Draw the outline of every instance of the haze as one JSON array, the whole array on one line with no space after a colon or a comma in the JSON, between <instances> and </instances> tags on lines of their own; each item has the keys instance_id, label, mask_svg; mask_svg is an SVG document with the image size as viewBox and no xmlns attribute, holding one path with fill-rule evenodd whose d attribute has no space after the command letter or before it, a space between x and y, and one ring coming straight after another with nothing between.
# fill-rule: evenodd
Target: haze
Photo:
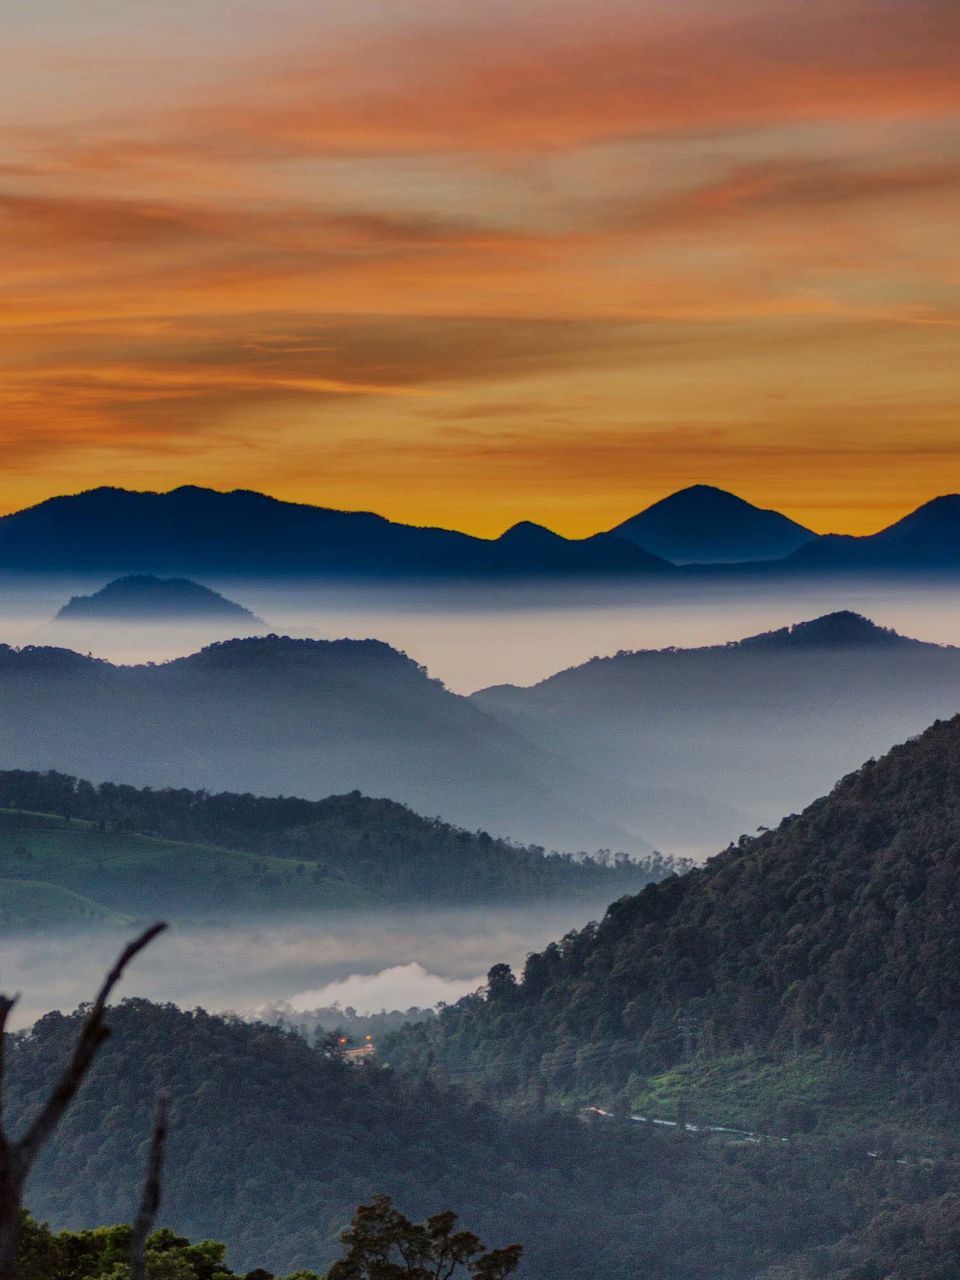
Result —
<instances>
[{"instance_id":1,"label":"haze","mask_svg":"<svg viewBox=\"0 0 960 1280\"><path fill-rule=\"evenodd\" d=\"M840 609L851 609L913 637L943 644L960 644L957 609L960 598L956 580L832 577L791 583L735 580L721 575L693 582L616 585L601 583L500 585L486 589L417 586L400 589L305 584L299 587L252 581L206 579L205 583L262 616L268 631L310 638L378 638L409 654L455 692L466 693L498 683L530 684L592 657L629 649L699 646L726 642ZM66 646L120 663L160 661L194 652L203 645L258 629L216 624L144 625L50 623L55 612L70 596L102 587L103 579L0 577L0 642Z\"/></svg>"}]
</instances>

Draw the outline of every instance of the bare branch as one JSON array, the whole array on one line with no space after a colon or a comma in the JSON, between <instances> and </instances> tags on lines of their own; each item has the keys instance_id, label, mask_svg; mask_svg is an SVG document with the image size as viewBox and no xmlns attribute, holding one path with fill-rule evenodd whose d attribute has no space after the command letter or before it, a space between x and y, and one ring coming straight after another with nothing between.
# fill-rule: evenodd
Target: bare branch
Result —
<instances>
[{"instance_id":1,"label":"bare branch","mask_svg":"<svg viewBox=\"0 0 960 1280\"><path fill-rule=\"evenodd\" d=\"M131 1280L146 1280L146 1244L152 1230L161 1201L163 1164L167 1134L170 1099L168 1093L164 1092L157 1097L151 1142L140 1203L131 1236Z\"/></svg>"},{"instance_id":2,"label":"bare branch","mask_svg":"<svg viewBox=\"0 0 960 1280\"><path fill-rule=\"evenodd\" d=\"M18 1237L24 1186L31 1167L40 1149L56 1128L84 1080L97 1051L110 1033L104 1022L104 1011L109 998L131 960L168 926L157 922L126 947L109 973L84 1021L70 1059L53 1091L22 1138L12 1143L0 1129L0 1280L14 1280ZM3 1030L15 1001L0 996L0 1086L3 1072Z\"/></svg>"},{"instance_id":3,"label":"bare branch","mask_svg":"<svg viewBox=\"0 0 960 1280\"><path fill-rule=\"evenodd\" d=\"M18 997L7 997L0 994L0 1150L6 1149L7 1143L6 1137L2 1126L3 1104L3 1087L5 1067L5 1054L6 1046L5 1039L7 1022L10 1014L17 1002Z\"/></svg>"},{"instance_id":4,"label":"bare branch","mask_svg":"<svg viewBox=\"0 0 960 1280\"><path fill-rule=\"evenodd\" d=\"M104 1023L104 1011L108 999L130 961L168 926L161 922L153 925L126 947L107 976L84 1022L70 1059L60 1078L43 1107L17 1146L24 1167L28 1170L42 1147L56 1128L85 1078L96 1053L110 1034Z\"/></svg>"}]
</instances>

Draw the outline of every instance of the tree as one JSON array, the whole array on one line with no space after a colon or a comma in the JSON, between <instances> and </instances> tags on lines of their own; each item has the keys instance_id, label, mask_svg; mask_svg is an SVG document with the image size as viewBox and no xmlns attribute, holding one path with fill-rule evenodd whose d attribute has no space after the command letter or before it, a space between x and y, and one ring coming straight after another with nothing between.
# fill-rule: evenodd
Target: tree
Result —
<instances>
[{"instance_id":1,"label":"tree","mask_svg":"<svg viewBox=\"0 0 960 1280\"><path fill-rule=\"evenodd\" d=\"M522 1255L522 1246L514 1244L502 1249L489 1251L473 1233L456 1230L457 1216L451 1211L440 1212L421 1224L413 1223L394 1207L389 1197L377 1196L371 1204L359 1206L350 1228L340 1237L349 1251L329 1271L327 1280L451 1280L458 1275L476 1280L502 1280L516 1270Z\"/></svg>"},{"instance_id":2,"label":"tree","mask_svg":"<svg viewBox=\"0 0 960 1280\"><path fill-rule=\"evenodd\" d=\"M107 976L85 1018L72 1053L53 1089L24 1133L16 1140L9 1138L2 1124L2 1094L5 1048L5 1027L17 999L0 995L0 1280L14 1280L18 1238L21 1226L24 1185L31 1169L42 1148L53 1134L74 1099L100 1048L111 1032L105 1024L106 1003L130 961L167 926L159 922L148 929L126 947Z\"/></svg>"}]
</instances>

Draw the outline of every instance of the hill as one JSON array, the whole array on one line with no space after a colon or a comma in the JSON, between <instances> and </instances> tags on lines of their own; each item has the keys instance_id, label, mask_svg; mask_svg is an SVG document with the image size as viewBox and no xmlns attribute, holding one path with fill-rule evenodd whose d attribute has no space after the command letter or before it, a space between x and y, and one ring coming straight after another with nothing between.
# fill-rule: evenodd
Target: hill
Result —
<instances>
[{"instance_id":1,"label":"hill","mask_svg":"<svg viewBox=\"0 0 960 1280\"><path fill-rule=\"evenodd\" d=\"M611 533L675 564L713 564L778 560L815 541L817 534L775 511L759 508L728 492L708 485L694 485L670 495L612 529Z\"/></svg>"},{"instance_id":2,"label":"hill","mask_svg":"<svg viewBox=\"0 0 960 1280\"><path fill-rule=\"evenodd\" d=\"M73 597L56 613L56 619L63 621L179 621L202 620L264 625L251 611L204 586L186 579L173 578L165 579L150 575L134 575L114 580L90 595Z\"/></svg>"},{"instance_id":3,"label":"hill","mask_svg":"<svg viewBox=\"0 0 960 1280\"><path fill-rule=\"evenodd\" d=\"M359 790L369 795L385 796L460 826L559 849L595 851L602 848L649 854L642 824L650 796L627 781L597 776L557 750L557 743L537 746L466 698L451 693L406 655L374 640L312 641L269 636L214 644L190 656L161 664L120 667L63 649L0 647L0 767L62 770L100 782L121 779L134 785L295 794L312 799ZM680 796L677 801L709 828L723 805Z\"/></svg>"},{"instance_id":4,"label":"hill","mask_svg":"<svg viewBox=\"0 0 960 1280\"><path fill-rule=\"evenodd\" d=\"M529 958L520 983L502 966L492 972L488 996L465 999L430 1023L395 1036L390 1058L405 1063L429 1060L483 1073L506 1089L571 1093L585 1100L620 1097L626 1106L676 1105L677 1097L703 1083L703 1107L727 1124L745 1095L759 1108L777 1097L794 1108L794 1115L779 1114L780 1125L834 1125L848 1113L892 1124L896 1106L918 1129L957 1115L960 946L953 923L960 915L960 717L934 727L840 782L830 794L768 834L742 841L700 869L614 903L602 921Z\"/></svg>"},{"instance_id":5,"label":"hill","mask_svg":"<svg viewBox=\"0 0 960 1280\"><path fill-rule=\"evenodd\" d=\"M8 571L212 575L288 578L297 576L460 579L620 573L633 576L670 572L672 567L627 541L603 535L583 540L527 538L522 531L487 540L448 530L402 525L371 513L345 511L280 501L252 491L223 492L185 485L166 493L137 492L107 487L55 498L0 518L0 569Z\"/></svg>"},{"instance_id":6,"label":"hill","mask_svg":"<svg viewBox=\"0 0 960 1280\"><path fill-rule=\"evenodd\" d=\"M34 928L63 924L121 923L125 918L157 914L197 918L318 911L369 907L380 898L306 860L243 852L218 846L151 838L125 830L102 830L99 824L42 813L5 809L0 812L0 903L7 903L7 927Z\"/></svg>"},{"instance_id":7,"label":"hill","mask_svg":"<svg viewBox=\"0 0 960 1280\"><path fill-rule=\"evenodd\" d=\"M162 1222L192 1238L225 1240L231 1266L321 1270L339 1250L335 1239L358 1203L382 1191L415 1219L452 1205L482 1238L497 1243L523 1241L525 1280L634 1280L638 1274L664 1280L739 1280L811 1246L832 1244L878 1213L892 1178L858 1151L780 1151L721 1142L694 1145L635 1126L594 1124L548 1112L505 1115L423 1078L409 1080L371 1064L359 1069L324 1056L293 1034L132 1000L110 1012L111 1032L86 1085L38 1165L27 1194L34 1215L67 1229L129 1219L155 1093L165 1086L174 1099ZM78 1017L51 1014L8 1043L6 1115L15 1131L50 1084L77 1030Z\"/></svg>"},{"instance_id":8,"label":"hill","mask_svg":"<svg viewBox=\"0 0 960 1280\"><path fill-rule=\"evenodd\" d=\"M224 793L144 789L108 784L98 787L64 774L0 773L0 799L9 807L0 811L0 873L11 883L27 877L88 895L114 909L139 916L160 913L191 917L320 910L389 904L454 905L583 897L592 902L637 888L672 871L675 864L660 858L606 864L521 846L422 817L394 802L363 797L359 792L315 802Z\"/></svg>"},{"instance_id":9,"label":"hill","mask_svg":"<svg viewBox=\"0 0 960 1280\"><path fill-rule=\"evenodd\" d=\"M563 671L531 687L499 686L472 695L476 705L537 744L559 743L588 770L631 781L636 788L672 787L731 804L754 816L752 822L728 823L714 847L760 822L768 824L806 804L841 775L929 724L960 709L960 649L927 644L889 631L852 612L841 612L732 643L696 649L622 652ZM681 804L674 805L673 822L680 839L664 846L684 850L704 841L686 823ZM651 821L645 829L656 837L659 828Z\"/></svg>"},{"instance_id":10,"label":"hill","mask_svg":"<svg viewBox=\"0 0 960 1280\"><path fill-rule=\"evenodd\" d=\"M948 494L934 499L876 534L861 537L829 535L797 550L786 562L786 568L837 571L951 571L960 569L960 495Z\"/></svg>"}]
</instances>

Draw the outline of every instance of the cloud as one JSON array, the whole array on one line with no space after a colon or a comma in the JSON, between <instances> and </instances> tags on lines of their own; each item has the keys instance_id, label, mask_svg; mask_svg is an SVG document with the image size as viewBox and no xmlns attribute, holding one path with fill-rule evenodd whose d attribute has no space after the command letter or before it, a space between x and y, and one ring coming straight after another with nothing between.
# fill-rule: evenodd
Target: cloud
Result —
<instances>
[{"instance_id":1,"label":"cloud","mask_svg":"<svg viewBox=\"0 0 960 1280\"><path fill-rule=\"evenodd\" d=\"M859 442L871 441L875 485L911 435L946 442L958 351L960 260L954 238L960 86L954 67L960 12L951 0L817 0L799 6L767 0L522 0L467 9L457 0L307 3L279 0L269 14L215 0L187 20L177 7L149 15L112 0L70 19L44 1L17 35L9 75L0 87L6 160L0 172L0 233L4 236L0 416L9 479L3 506L43 495L52 467L60 484L272 483L282 492L492 529L518 501L508 470L553 498L547 521L581 531L596 513L595 487L702 479L692 440L721 440L733 464L766 475L754 439L766 429L771 449L824 430L869 465Z\"/></svg>"},{"instance_id":2,"label":"cloud","mask_svg":"<svg viewBox=\"0 0 960 1280\"><path fill-rule=\"evenodd\" d=\"M428 1008L443 1002L452 1003L481 986L485 980L484 976L464 979L450 979L431 973L416 961L367 974L353 974L342 980L332 982L322 987L297 993L288 999L294 1012L303 1012L338 1004L345 1008L352 1007L360 1014L409 1009L413 1007Z\"/></svg>"}]
</instances>

